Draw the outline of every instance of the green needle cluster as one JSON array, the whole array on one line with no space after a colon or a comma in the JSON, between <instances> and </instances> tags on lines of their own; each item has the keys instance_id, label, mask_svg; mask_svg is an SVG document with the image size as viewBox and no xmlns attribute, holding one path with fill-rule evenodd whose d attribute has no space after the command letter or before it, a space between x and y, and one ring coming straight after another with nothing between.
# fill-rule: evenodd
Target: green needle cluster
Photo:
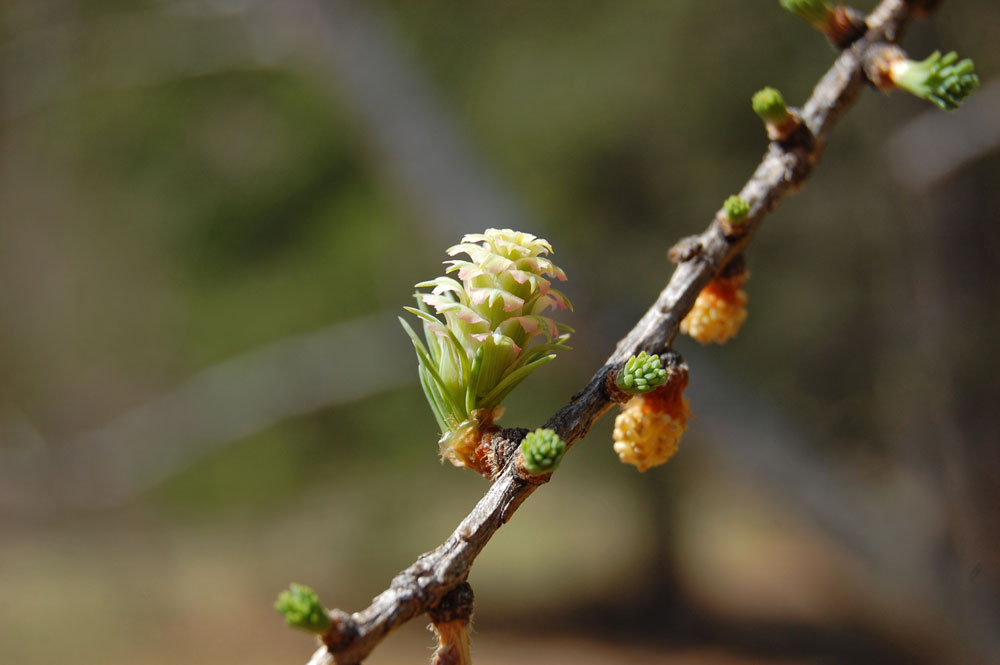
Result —
<instances>
[{"instance_id":1,"label":"green needle cluster","mask_svg":"<svg viewBox=\"0 0 1000 665\"><path fill-rule=\"evenodd\" d=\"M330 628L331 621L327 612L320 602L316 593L308 586L293 583L288 590L282 591L279 595L274 606L284 617L287 625L314 633L321 634Z\"/></svg>"},{"instance_id":2,"label":"green needle cluster","mask_svg":"<svg viewBox=\"0 0 1000 665\"><path fill-rule=\"evenodd\" d=\"M524 461L523 466L529 473L536 474L548 473L554 471L558 466L566 449L566 445L562 440L553 430L541 428L526 435L521 444L520 451Z\"/></svg>"},{"instance_id":3,"label":"green needle cluster","mask_svg":"<svg viewBox=\"0 0 1000 665\"><path fill-rule=\"evenodd\" d=\"M977 88L980 82L971 59L965 59L955 62L959 58L954 51L942 56L938 50L921 62L904 59L892 64L890 71L894 84L920 98L928 100L945 110L956 110L967 96Z\"/></svg>"},{"instance_id":4,"label":"green needle cluster","mask_svg":"<svg viewBox=\"0 0 1000 665\"><path fill-rule=\"evenodd\" d=\"M825 0L780 0L780 3L783 8L821 30L826 24L833 7Z\"/></svg>"},{"instance_id":5,"label":"green needle cluster","mask_svg":"<svg viewBox=\"0 0 1000 665\"><path fill-rule=\"evenodd\" d=\"M788 111L783 97L780 91L772 87L765 87L754 94L752 98L752 107L755 113L766 123L778 125L785 121L788 115Z\"/></svg>"},{"instance_id":6,"label":"green needle cluster","mask_svg":"<svg viewBox=\"0 0 1000 665\"><path fill-rule=\"evenodd\" d=\"M667 378L667 372L662 366L658 355L648 355L644 350L640 354L631 356L619 372L616 378L616 385L623 391L629 394L640 394L650 392L665 383Z\"/></svg>"},{"instance_id":7,"label":"green needle cluster","mask_svg":"<svg viewBox=\"0 0 1000 665\"><path fill-rule=\"evenodd\" d=\"M736 195L732 195L725 200L723 207L729 222L738 224L744 221L750 210L749 204L743 199Z\"/></svg>"}]
</instances>

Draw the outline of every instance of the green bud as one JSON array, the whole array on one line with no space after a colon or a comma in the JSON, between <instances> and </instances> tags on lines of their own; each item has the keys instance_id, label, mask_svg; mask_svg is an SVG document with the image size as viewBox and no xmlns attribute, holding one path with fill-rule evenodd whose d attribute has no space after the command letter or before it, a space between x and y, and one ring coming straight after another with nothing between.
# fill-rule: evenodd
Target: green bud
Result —
<instances>
[{"instance_id":1,"label":"green bud","mask_svg":"<svg viewBox=\"0 0 1000 665\"><path fill-rule=\"evenodd\" d=\"M616 385L623 391L629 394L640 394L650 392L665 383L667 378L667 372L662 366L658 355L648 355L644 350L638 355L631 356L619 372L616 378Z\"/></svg>"},{"instance_id":2,"label":"green bud","mask_svg":"<svg viewBox=\"0 0 1000 665\"><path fill-rule=\"evenodd\" d=\"M956 110L967 96L979 86L980 81L974 70L974 63L970 58L956 62L958 56L954 51L942 56L939 51L935 51L925 60L918 62L906 59L899 60L890 66L890 74L895 85L920 98L928 100L945 110Z\"/></svg>"},{"instance_id":3,"label":"green bud","mask_svg":"<svg viewBox=\"0 0 1000 665\"><path fill-rule=\"evenodd\" d=\"M794 14L800 18L808 22L815 27L822 30L826 24L833 7L825 0L780 0L781 6L786 10Z\"/></svg>"},{"instance_id":4,"label":"green bud","mask_svg":"<svg viewBox=\"0 0 1000 665\"><path fill-rule=\"evenodd\" d=\"M562 440L553 430L540 428L526 435L521 444L520 451L524 461L523 466L529 473L540 474L554 471L558 466L566 449L566 445Z\"/></svg>"},{"instance_id":5,"label":"green bud","mask_svg":"<svg viewBox=\"0 0 1000 665\"><path fill-rule=\"evenodd\" d=\"M287 625L314 633L321 634L328 630L331 624L330 616L320 602L316 593L307 586L293 583L288 590L282 591L279 595L273 607L284 616Z\"/></svg>"},{"instance_id":6,"label":"green bud","mask_svg":"<svg viewBox=\"0 0 1000 665\"><path fill-rule=\"evenodd\" d=\"M752 107L754 111L765 123L774 124L779 124L785 121L788 115L788 111L782 95L778 90L772 87L765 87L754 94L752 98Z\"/></svg>"},{"instance_id":7,"label":"green bud","mask_svg":"<svg viewBox=\"0 0 1000 665\"><path fill-rule=\"evenodd\" d=\"M750 210L749 204L744 200L738 196L732 195L725 200L723 207L729 222L738 224L744 221Z\"/></svg>"}]
</instances>

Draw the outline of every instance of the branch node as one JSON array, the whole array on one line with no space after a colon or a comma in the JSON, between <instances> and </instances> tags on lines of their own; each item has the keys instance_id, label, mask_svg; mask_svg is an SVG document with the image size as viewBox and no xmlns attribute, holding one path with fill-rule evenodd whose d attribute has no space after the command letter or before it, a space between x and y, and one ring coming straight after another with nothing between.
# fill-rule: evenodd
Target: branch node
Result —
<instances>
[{"instance_id":1,"label":"branch node","mask_svg":"<svg viewBox=\"0 0 1000 665\"><path fill-rule=\"evenodd\" d=\"M975 72L975 64L969 59L958 60L958 56L954 51L943 55L938 50L921 62L910 60L902 49L895 45L877 44L866 52L863 64L865 75L874 86L884 92L899 89L931 102L945 110L956 110L968 96L978 88L980 81Z\"/></svg>"},{"instance_id":2,"label":"branch node","mask_svg":"<svg viewBox=\"0 0 1000 665\"><path fill-rule=\"evenodd\" d=\"M467 581L459 584L452 589L436 604L428 609L428 615L431 621L436 624L454 621L470 621L473 612L474 594L471 586Z\"/></svg>"},{"instance_id":3,"label":"branch node","mask_svg":"<svg viewBox=\"0 0 1000 665\"><path fill-rule=\"evenodd\" d=\"M895 87L891 74L891 63L906 59L906 53L897 45L884 42L879 42L870 46L866 51L862 60L863 70L868 82L878 90L887 91Z\"/></svg>"},{"instance_id":4,"label":"branch node","mask_svg":"<svg viewBox=\"0 0 1000 665\"><path fill-rule=\"evenodd\" d=\"M769 139L780 144L787 149L795 147L802 147L808 150L814 145L814 139L799 110L787 106L781 91L769 86L757 91L751 98L751 105L753 110L763 121Z\"/></svg>"},{"instance_id":5,"label":"branch node","mask_svg":"<svg viewBox=\"0 0 1000 665\"><path fill-rule=\"evenodd\" d=\"M433 665L471 665L470 642L470 627L473 608L474 596L471 586L465 581L450 590L436 605L428 609L428 614L432 622L432 629L438 639L438 644L432 660Z\"/></svg>"},{"instance_id":6,"label":"branch node","mask_svg":"<svg viewBox=\"0 0 1000 665\"><path fill-rule=\"evenodd\" d=\"M767 125L768 137L787 151L800 149L811 152L815 144L815 137L803 118L799 109L795 108L789 108L788 119L783 125Z\"/></svg>"},{"instance_id":7,"label":"branch node","mask_svg":"<svg viewBox=\"0 0 1000 665\"><path fill-rule=\"evenodd\" d=\"M747 274L746 258L742 252L735 256L721 269L717 275L718 278L728 279L733 278L745 278Z\"/></svg>"},{"instance_id":8,"label":"branch node","mask_svg":"<svg viewBox=\"0 0 1000 665\"><path fill-rule=\"evenodd\" d=\"M331 622L330 628L320 637L329 652L334 654L346 648L357 638L359 633L357 623L351 615L341 609L333 609L328 611Z\"/></svg>"},{"instance_id":9,"label":"branch node","mask_svg":"<svg viewBox=\"0 0 1000 665\"><path fill-rule=\"evenodd\" d=\"M849 47L866 33L868 27L863 14L852 8L840 5L832 10L828 23L828 29L825 33L830 41L836 48L843 50Z\"/></svg>"},{"instance_id":10,"label":"branch node","mask_svg":"<svg viewBox=\"0 0 1000 665\"><path fill-rule=\"evenodd\" d=\"M843 50L864 35L867 29L864 15L853 9L839 4L835 6L827 0L781 0L782 7L809 23L816 29L823 33L836 48Z\"/></svg>"},{"instance_id":11,"label":"branch node","mask_svg":"<svg viewBox=\"0 0 1000 665\"><path fill-rule=\"evenodd\" d=\"M668 252L668 258L672 263L679 264L704 256L706 252L701 235L694 235L680 239Z\"/></svg>"},{"instance_id":12,"label":"branch node","mask_svg":"<svg viewBox=\"0 0 1000 665\"><path fill-rule=\"evenodd\" d=\"M496 478L514 455L521 441L529 431L525 428L494 428L484 433L474 454L477 465L475 468L485 477L492 480Z\"/></svg>"},{"instance_id":13,"label":"branch node","mask_svg":"<svg viewBox=\"0 0 1000 665\"><path fill-rule=\"evenodd\" d=\"M620 374L625 368L627 361L612 368L606 375L604 379L604 388L611 402L623 404L635 397L635 392L628 392L619 385L618 378ZM663 383L667 381L682 367L686 372L686 366L681 356L671 348L658 354L659 365L664 371L664 378L656 383L655 388L661 387Z\"/></svg>"},{"instance_id":14,"label":"branch node","mask_svg":"<svg viewBox=\"0 0 1000 665\"><path fill-rule=\"evenodd\" d=\"M748 217L751 210L750 204L744 199L736 195L732 195L725 201L722 209L717 213L716 218L728 239L734 239L743 235L749 230Z\"/></svg>"}]
</instances>

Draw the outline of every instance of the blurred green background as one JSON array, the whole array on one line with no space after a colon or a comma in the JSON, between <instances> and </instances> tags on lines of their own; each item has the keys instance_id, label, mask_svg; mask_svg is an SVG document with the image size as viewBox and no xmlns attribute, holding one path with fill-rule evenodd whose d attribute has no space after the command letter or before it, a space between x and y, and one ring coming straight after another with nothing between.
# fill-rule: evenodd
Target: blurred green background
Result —
<instances>
[{"instance_id":1,"label":"blurred green background","mask_svg":"<svg viewBox=\"0 0 1000 665\"><path fill-rule=\"evenodd\" d=\"M395 320L418 282L439 275L445 247L489 226L517 227L549 239L569 277L574 347L512 396L503 424L536 427L583 385L663 287L671 270L665 253L678 238L702 230L725 197L741 188L767 145L748 98L761 86L774 85L799 104L836 55L821 38L770 0L576 2L265 0L8 0L0 11L0 661L11 664L224 663L306 662L310 639L285 628L270 604L289 581L311 584L328 605L357 611L418 555L440 543L486 490L486 481L438 462L434 422L419 388L410 344ZM984 86L961 111L947 115L912 97L866 92L837 128L808 187L769 217L748 251L750 319L739 337L720 349L677 341L690 366L693 421L675 461L642 475L616 461L607 416L487 547L469 578L477 594L477 663L985 663L996 657L1000 574L1000 452L997 434L1000 224L1000 8L994 0L944 2L933 19L913 24L904 46L918 58L938 48L974 58ZM432 641L418 619L378 649L369 663L420 662Z\"/></svg>"}]
</instances>

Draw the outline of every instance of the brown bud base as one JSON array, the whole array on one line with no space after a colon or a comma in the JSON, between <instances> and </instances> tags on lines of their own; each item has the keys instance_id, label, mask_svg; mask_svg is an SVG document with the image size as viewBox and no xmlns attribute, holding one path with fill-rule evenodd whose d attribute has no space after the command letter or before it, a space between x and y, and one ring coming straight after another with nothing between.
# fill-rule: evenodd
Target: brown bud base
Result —
<instances>
[{"instance_id":1,"label":"brown bud base","mask_svg":"<svg viewBox=\"0 0 1000 665\"><path fill-rule=\"evenodd\" d=\"M877 44L870 48L864 63L864 69L866 76L873 86L884 92L890 92L896 88L892 75L892 68L894 64L906 60L906 53L898 46L891 44Z\"/></svg>"},{"instance_id":2,"label":"brown bud base","mask_svg":"<svg viewBox=\"0 0 1000 665\"><path fill-rule=\"evenodd\" d=\"M625 403L632 399L634 396L622 390L617 384L618 375L623 365L607 373L604 383L606 391L611 401L618 403Z\"/></svg>"},{"instance_id":3,"label":"brown bud base","mask_svg":"<svg viewBox=\"0 0 1000 665\"><path fill-rule=\"evenodd\" d=\"M680 365L672 370L666 384L654 391L643 396L642 405L643 413L663 413L679 419L685 418L689 413L683 397L683 392L689 384L689 372L686 365Z\"/></svg>"},{"instance_id":4,"label":"brown bud base","mask_svg":"<svg viewBox=\"0 0 1000 665\"><path fill-rule=\"evenodd\" d=\"M527 434L529 430L522 428L512 428L502 429L494 425L482 432L472 454L465 465L488 479L494 479L506 465L511 456L515 454L521 441Z\"/></svg>"},{"instance_id":5,"label":"brown bud base","mask_svg":"<svg viewBox=\"0 0 1000 665\"><path fill-rule=\"evenodd\" d=\"M474 604L474 593L471 586L468 582L462 582L453 588L436 604L427 611L432 622L436 624L457 621L463 621L467 623L471 620Z\"/></svg>"},{"instance_id":6,"label":"brown bud base","mask_svg":"<svg viewBox=\"0 0 1000 665\"><path fill-rule=\"evenodd\" d=\"M744 235L750 227L750 216L745 217L735 222L729 219L724 210L722 210L716 215L716 219L722 227L723 231L727 237L734 238Z\"/></svg>"},{"instance_id":7,"label":"brown bud base","mask_svg":"<svg viewBox=\"0 0 1000 665\"><path fill-rule=\"evenodd\" d=\"M336 609L329 611L331 622L330 628L321 636L321 640L330 653L336 653L350 644L358 636L358 627L353 617L342 610Z\"/></svg>"},{"instance_id":8,"label":"brown bud base","mask_svg":"<svg viewBox=\"0 0 1000 665\"><path fill-rule=\"evenodd\" d=\"M472 412L470 419L460 424L454 429L443 435L439 442L441 458L448 461L454 466L471 468L483 475L490 476L484 473L483 468L485 452L482 448L495 432L499 432L500 428L494 425L494 421L502 415L504 409L500 406L490 410L480 409Z\"/></svg>"},{"instance_id":9,"label":"brown bud base","mask_svg":"<svg viewBox=\"0 0 1000 665\"><path fill-rule=\"evenodd\" d=\"M824 33L835 47L842 50L848 47L863 36L868 29L863 15L856 10L839 4L829 15L828 19L823 28Z\"/></svg>"},{"instance_id":10,"label":"brown bud base","mask_svg":"<svg viewBox=\"0 0 1000 665\"><path fill-rule=\"evenodd\" d=\"M529 484L536 485L546 484L551 478L552 474L552 470L541 473L533 473L526 467L524 458L522 453L518 451L515 457L515 469L517 477L521 480Z\"/></svg>"},{"instance_id":11,"label":"brown bud base","mask_svg":"<svg viewBox=\"0 0 1000 665\"><path fill-rule=\"evenodd\" d=\"M812 145L813 139L811 132L797 111L789 109L784 119L778 123L765 122L765 127L769 139L787 146L803 145L807 147Z\"/></svg>"}]
</instances>

